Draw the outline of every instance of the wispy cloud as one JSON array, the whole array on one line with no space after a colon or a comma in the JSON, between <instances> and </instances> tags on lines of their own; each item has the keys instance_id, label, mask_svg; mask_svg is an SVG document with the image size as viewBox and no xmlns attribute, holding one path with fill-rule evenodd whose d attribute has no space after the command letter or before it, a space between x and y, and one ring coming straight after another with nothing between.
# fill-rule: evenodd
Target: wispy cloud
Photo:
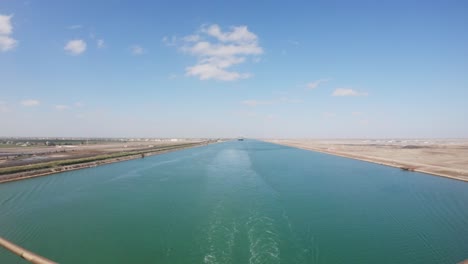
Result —
<instances>
[{"instance_id":1,"label":"wispy cloud","mask_svg":"<svg viewBox=\"0 0 468 264\"><path fill-rule=\"evenodd\" d=\"M87 46L86 42L84 40L80 39L74 39L76 40L72 40L68 41L64 48L64 50L68 52L70 55L74 55L74 56L82 54L86 50Z\"/></svg>"},{"instance_id":2,"label":"wispy cloud","mask_svg":"<svg viewBox=\"0 0 468 264\"><path fill-rule=\"evenodd\" d=\"M0 35L0 50L1 52L5 52L14 49L17 45L17 41L14 39L8 36Z\"/></svg>"},{"instance_id":3,"label":"wispy cloud","mask_svg":"<svg viewBox=\"0 0 468 264\"><path fill-rule=\"evenodd\" d=\"M248 78L253 75L249 73L241 73L230 69L232 66L245 63L250 56L258 56L263 53L263 49L259 46L257 35L253 33L245 26L238 26L232 27L227 31L223 31L217 24L203 26L194 34L181 38L181 50L186 53L197 58L197 64L186 68L186 75L197 77L201 80L212 80L231 81ZM167 37L162 40L168 45L174 45L176 39Z\"/></svg>"},{"instance_id":4,"label":"wispy cloud","mask_svg":"<svg viewBox=\"0 0 468 264\"><path fill-rule=\"evenodd\" d=\"M80 25L76 24L78 25L72 25L67 27L67 28L73 30L80 29L84 26Z\"/></svg>"},{"instance_id":5,"label":"wispy cloud","mask_svg":"<svg viewBox=\"0 0 468 264\"><path fill-rule=\"evenodd\" d=\"M303 101L300 99L293 99L286 97L281 97L281 98L274 100L254 100L252 99L241 101L241 104L246 105L252 107L254 107L262 105L283 104L295 104L300 103Z\"/></svg>"},{"instance_id":6,"label":"wispy cloud","mask_svg":"<svg viewBox=\"0 0 468 264\"><path fill-rule=\"evenodd\" d=\"M369 93L361 92L357 91L350 88L336 88L332 94L332 96L367 96L368 94Z\"/></svg>"},{"instance_id":7,"label":"wispy cloud","mask_svg":"<svg viewBox=\"0 0 468 264\"><path fill-rule=\"evenodd\" d=\"M97 42L97 47L100 49L105 48L105 41L102 39L98 39Z\"/></svg>"},{"instance_id":8,"label":"wispy cloud","mask_svg":"<svg viewBox=\"0 0 468 264\"><path fill-rule=\"evenodd\" d=\"M303 101L302 99L298 99L286 97L282 97L278 99L277 102L280 103L295 104L302 103Z\"/></svg>"},{"instance_id":9,"label":"wispy cloud","mask_svg":"<svg viewBox=\"0 0 468 264\"><path fill-rule=\"evenodd\" d=\"M14 49L17 45L18 41L10 36L13 32L13 27L11 21L12 15L0 15L0 52L5 52Z\"/></svg>"},{"instance_id":10,"label":"wispy cloud","mask_svg":"<svg viewBox=\"0 0 468 264\"><path fill-rule=\"evenodd\" d=\"M331 80L329 79L320 79L312 82L310 82L305 86L309 89L316 89L320 85L329 81Z\"/></svg>"},{"instance_id":11,"label":"wispy cloud","mask_svg":"<svg viewBox=\"0 0 468 264\"><path fill-rule=\"evenodd\" d=\"M0 101L0 113L7 113L11 110L10 109L7 103L3 101Z\"/></svg>"},{"instance_id":12,"label":"wispy cloud","mask_svg":"<svg viewBox=\"0 0 468 264\"><path fill-rule=\"evenodd\" d=\"M323 112L322 115L323 117L328 118L328 119L333 118L337 116L336 113L332 112Z\"/></svg>"},{"instance_id":13,"label":"wispy cloud","mask_svg":"<svg viewBox=\"0 0 468 264\"><path fill-rule=\"evenodd\" d=\"M167 46L176 46L177 44L177 37L175 36L167 37L169 36L165 36L162 38L162 42ZM188 36L184 38L184 41L194 41L191 38L191 36Z\"/></svg>"},{"instance_id":14,"label":"wispy cloud","mask_svg":"<svg viewBox=\"0 0 468 264\"><path fill-rule=\"evenodd\" d=\"M273 101L268 101L252 100L245 100L241 102L241 104L249 106L254 107L261 105L270 105L274 103Z\"/></svg>"},{"instance_id":15,"label":"wispy cloud","mask_svg":"<svg viewBox=\"0 0 468 264\"><path fill-rule=\"evenodd\" d=\"M82 107L85 105L81 102L75 102L74 105L76 107Z\"/></svg>"},{"instance_id":16,"label":"wispy cloud","mask_svg":"<svg viewBox=\"0 0 468 264\"><path fill-rule=\"evenodd\" d=\"M141 55L145 53L146 52L144 48L139 45L134 45L129 49L131 49L131 53L134 55Z\"/></svg>"},{"instance_id":17,"label":"wispy cloud","mask_svg":"<svg viewBox=\"0 0 468 264\"><path fill-rule=\"evenodd\" d=\"M28 107L32 107L40 105L40 101L35 99L26 99L28 100L24 100L20 102L22 106Z\"/></svg>"},{"instance_id":18,"label":"wispy cloud","mask_svg":"<svg viewBox=\"0 0 468 264\"><path fill-rule=\"evenodd\" d=\"M70 106L66 105L56 105L55 108L56 110L61 111L67 110L70 109Z\"/></svg>"},{"instance_id":19,"label":"wispy cloud","mask_svg":"<svg viewBox=\"0 0 468 264\"><path fill-rule=\"evenodd\" d=\"M287 40L288 43L295 46L299 46L300 44L300 42L293 40L289 39L291 40Z\"/></svg>"}]
</instances>

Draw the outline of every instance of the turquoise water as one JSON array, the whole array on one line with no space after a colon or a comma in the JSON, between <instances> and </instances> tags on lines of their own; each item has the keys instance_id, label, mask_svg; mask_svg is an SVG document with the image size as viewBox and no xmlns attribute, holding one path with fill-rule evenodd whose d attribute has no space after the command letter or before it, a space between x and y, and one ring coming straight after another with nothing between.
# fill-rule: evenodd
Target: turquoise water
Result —
<instances>
[{"instance_id":1,"label":"turquoise water","mask_svg":"<svg viewBox=\"0 0 468 264\"><path fill-rule=\"evenodd\" d=\"M468 257L468 183L421 174L354 160L256 141L247 140L228 142L129 161L0 185L0 235L35 252L62 263L283 263L456 263ZM12 254L0 248L0 263L26 263Z\"/></svg>"}]
</instances>

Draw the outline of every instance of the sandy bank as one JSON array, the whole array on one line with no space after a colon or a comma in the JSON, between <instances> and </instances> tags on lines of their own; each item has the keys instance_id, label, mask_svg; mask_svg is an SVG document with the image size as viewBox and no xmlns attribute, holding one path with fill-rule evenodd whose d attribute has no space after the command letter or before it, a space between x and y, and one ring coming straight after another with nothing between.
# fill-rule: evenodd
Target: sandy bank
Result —
<instances>
[{"instance_id":1,"label":"sandy bank","mask_svg":"<svg viewBox=\"0 0 468 264\"><path fill-rule=\"evenodd\" d=\"M308 140L304 139L298 140L275 139L265 141L278 144L335 155L380 164L399 168L410 171L415 171L449 178L464 181L468 181L468 140L364 140Z\"/></svg>"}]
</instances>

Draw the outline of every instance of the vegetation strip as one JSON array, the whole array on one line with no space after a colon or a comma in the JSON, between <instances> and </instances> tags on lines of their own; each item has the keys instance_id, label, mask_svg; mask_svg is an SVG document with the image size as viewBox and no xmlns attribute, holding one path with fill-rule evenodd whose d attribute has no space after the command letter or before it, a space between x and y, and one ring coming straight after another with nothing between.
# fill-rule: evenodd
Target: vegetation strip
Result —
<instances>
[{"instance_id":1,"label":"vegetation strip","mask_svg":"<svg viewBox=\"0 0 468 264\"><path fill-rule=\"evenodd\" d=\"M2 183L47 175L62 172L86 168L117 162L139 158L152 155L166 153L172 151L193 147L205 145L213 142L201 142L197 143L190 143L166 146L135 151L115 153L113 154L106 154L93 157L73 159L47 162L36 164L3 168L0 169L0 183Z\"/></svg>"}]
</instances>

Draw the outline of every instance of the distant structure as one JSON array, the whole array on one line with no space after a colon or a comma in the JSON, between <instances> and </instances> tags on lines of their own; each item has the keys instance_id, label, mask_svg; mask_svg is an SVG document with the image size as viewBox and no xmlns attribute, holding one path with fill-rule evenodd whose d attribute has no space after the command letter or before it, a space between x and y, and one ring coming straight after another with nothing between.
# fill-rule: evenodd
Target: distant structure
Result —
<instances>
[{"instance_id":1,"label":"distant structure","mask_svg":"<svg viewBox=\"0 0 468 264\"><path fill-rule=\"evenodd\" d=\"M244 141L244 138L242 137L240 137L236 140L240 141Z\"/></svg>"}]
</instances>

